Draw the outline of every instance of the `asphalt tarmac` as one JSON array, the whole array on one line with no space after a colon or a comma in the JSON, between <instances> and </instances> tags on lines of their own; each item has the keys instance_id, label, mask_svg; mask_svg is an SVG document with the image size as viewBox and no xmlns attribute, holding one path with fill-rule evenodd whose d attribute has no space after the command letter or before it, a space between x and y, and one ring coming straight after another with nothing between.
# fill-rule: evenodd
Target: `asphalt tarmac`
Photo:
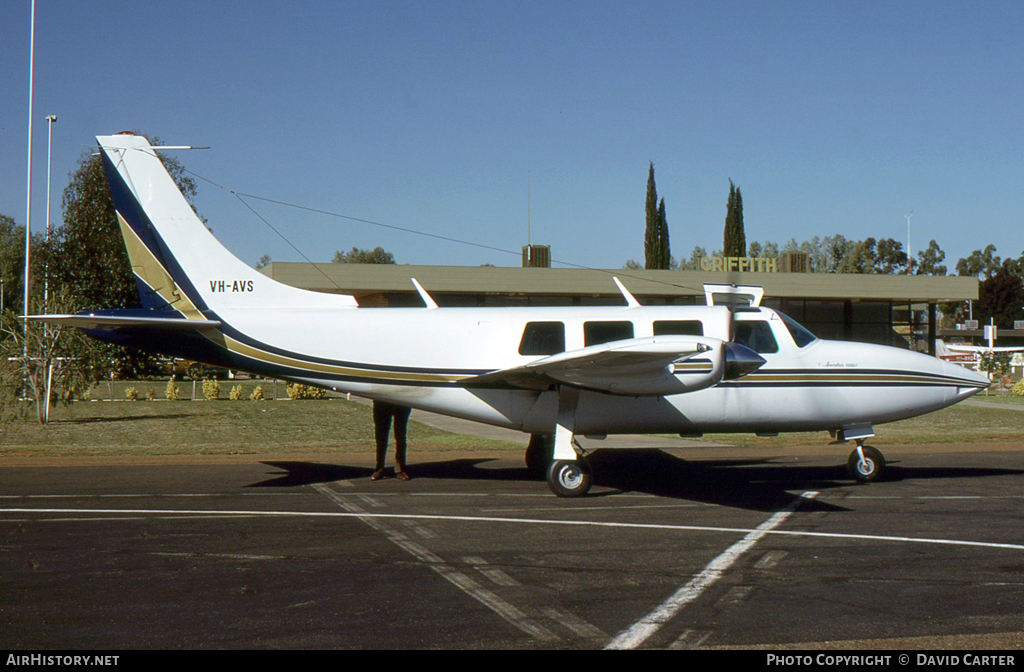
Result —
<instances>
[{"instance_id":1,"label":"asphalt tarmac","mask_svg":"<svg viewBox=\"0 0 1024 672\"><path fill-rule=\"evenodd\" d=\"M44 460L0 468L0 648L8 650L335 648L400 649L798 648L803 649L1021 649L1024 638L1024 446L880 446L890 461L888 481L856 486L845 473L846 447L742 449L677 444L634 450L600 449L590 455L596 484L586 499L559 499L540 481L529 478L517 451L483 454L409 452L412 481L370 481L370 455L174 460Z\"/></svg>"}]
</instances>

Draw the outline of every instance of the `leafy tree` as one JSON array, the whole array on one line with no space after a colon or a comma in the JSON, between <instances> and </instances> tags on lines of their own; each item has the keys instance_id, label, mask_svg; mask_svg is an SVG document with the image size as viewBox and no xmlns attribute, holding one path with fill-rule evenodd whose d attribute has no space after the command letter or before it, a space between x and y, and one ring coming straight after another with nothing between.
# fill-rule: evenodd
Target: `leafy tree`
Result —
<instances>
[{"instance_id":1,"label":"leafy tree","mask_svg":"<svg viewBox=\"0 0 1024 672\"><path fill-rule=\"evenodd\" d=\"M833 237L831 246L832 258L835 268L834 272L859 274L868 273L874 267L875 259L875 250L876 240L870 237L862 241L850 241L838 234Z\"/></svg>"},{"instance_id":2,"label":"leafy tree","mask_svg":"<svg viewBox=\"0 0 1024 672\"><path fill-rule=\"evenodd\" d=\"M691 252L689 259L678 263L673 260L673 268L677 268L680 270L703 270L701 267L701 259L708 256L706 249L700 246L695 246Z\"/></svg>"},{"instance_id":3,"label":"leafy tree","mask_svg":"<svg viewBox=\"0 0 1024 672\"><path fill-rule=\"evenodd\" d=\"M364 264L382 264L395 265L396 261L391 253L378 246L372 250L359 249L354 246L347 254L337 250L331 262L335 263Z\"/></svg>"},{"instance_id":4,"label":"leafy tree","mask_svg":"<svg viewBox=\"0 0 1024 672\"><path fill-rule=\"evenodd\" d=\"M1022 253L1020 257L1015 259L1007 257L1003 261L1001 266L1002 270L1008 273L1024 278L1024 253Z\"/></svg>"},{"instance_id":5,"label":"leafy tree","mask_svg":"<svg viewBox=\"0 0 1024 672\"><path fill-rule=\"evenodd\" d=\"M908 255L903 251L902 243L891 238L879 240L875 249L875 263L871 272L882 274L895 274L907 271Z\"/></svg>"},{"instance_id":6,"label":"leafy tree","mask_svg":"<svg viewBox=\"0 0 1024 672\"><path fill-rule=\"evenodd\" d=\"M871 236L861 241L851 241L838 234L825 238L827 251L826 260L827 272L859 274L893 274L906 271L907 256L902 247L902 243L891 238L878 241Z\"/></svg>"},{"instance_id":7,"label":"leafy tree","mask_svg":"<svg viewBox=\"0 0 1024 672\"><path fill-rule=\"evenodd\" d=\"M103 169L101 157L86 150L80 158L77 170L71 174L69 183L63 192L62 205L64 212L63 224L51 239L49 259L49 283L71 287L73 300L84 309L101 308L136 308L141 306L132 272ZM161 154L161 160L190 204L196 193L195 182L185 174L185 169L176 159ZM163 144L156 137L148 139L153 146Z\"/></svg>"},{"instance_id":8,"label":"leafy tree","mask_svg":"<svg viewBox=\"0 0 1024 672\"><path fill-rule=\"evenodd\" d=\"M11 310L20 314L23 310L23 294L25 239L25 227L16 224L14 219L4 215L0 215L0 287L2 287L2 305L4 310ZM34 251L42 242L44 237L40 234L34 234L32 242ZM33 277L35 273L35 267L39 267L39 260L33 258Z\"/></svg>"},{"instance_id":9,"label":"leafy tree","mask_svg":"<svg viewBox=\"0 0 1024 672\"><path fill-rule=\"evenodd\" d=\"M747 256L752 257L778 258L780 252L778 244L770 241L766 241L762 243L755 241L748 244ZM801 251L803 250L795 249L793 251Z\"/></svg>"},{"instance_id":10,"label":"leafy tree","mask_svg":"<svg viewBox=\"0 0 1024 672\"><path fill-rule=\"evenodd\" d=\"M991 278L997 273L1001 266L1001 258L995 254L996 250L995 245L989 244L982 250L975 250L966 258L961 258L957 263L956 267L957 275L962 277L973 276L986 279Z\"/></svg>"},{"instance_id":11,"label":"leafy tree","mask_svg":"<svg viewBox=\"0 0 1024 672\"><path fill-rule=\"evenodd\" d=\"M983 352L979 354L979 368L986 373L991 380L996 380L1008 373L1011 368L1011 355L1007 353L991 352ZM986 390L986 396L989 391Z\"/></svg>"},{"instance_id":12,"label":"leafy tree","mask_svg":"<svg viewBox=\"0 0 1024 672\"><path fill-rule=\"evenodd\" d=\"M69 405L86 390L99 375L95 372L105 363L102 345L86 337L75 328L49 325L29 320L26 325L8 310L0 319L0 328L4 336L0 346L0 418L7 420L23 415L28 409L21 397L24 389L34 401L36 419L43 424L46 420L46 400L48 391L53 402ZM58 292L51 291L46 304L42 309L47 313L71 313L78 309L71 298L69 290L65 287Z\"/></svg>"},{"instance_id":13,"label":"leafy tree","mask_svg":"<svg viewBox=\"0 0 1024 672\"><path fill-rule=\"evenodd\" d=\"M258 260L254 267L257 270L259 270L271 263L271 258L269 254L264 254Z\"/></svg>"},{"instance_id":14,"label":"leafy tree","mask_svg":"<svg viewBox=\"0 0 1024 672\"><path fill-rule=\"evenodd\" d=\"M723 252L725 257L742 257L747 256L743 217L742 197L739 188L730 180L730 190L727 205L723 242Z\"/></svg>"},{"instance_id":15,"label":"leafy tree","mask_svg":"<svg viewBox=\"0 0 1024 672\"><path fill-rule=\"evenodd\" d=\"M63 222L41 251L52 292L67 288L69 301L80 310L103 308L123 309L138 308L141 304L102 165L102 158L86 150L80 157L78 167L70 176L70 180L62 195ZM154 357L137 350L110 345L105 350L108 365L124 376L134 376L151 372L154 365ZM176 159L161 154L161 160L190 204L196 193L196 185ZM148 141L155 146L162 144L155 136Z\"/></svg>"},{"instance_id":16,"label":"leafy tree","mask_svg":"<svg viewBox=\"0 0 1024 672\"><path fill-rule=\"evenodd\" d=\"M945 260L945 254L939 247L935 240L931 240L926 250L919 251L918 256L919 260L917 264L916 274L921 275L935 275L944 276L948 273L946 266L940 263Z\"/></svg>"},{"instance_id":17,"label":"leafy tree","mask_svg":"<svg viewBox=\"0 0 1024 672\"><path fill-rule=\"evenodd\" d=\"M994 319L996 326L1003 328L1012 328L1015 320L1024 320L1024 282L1021 277L1001 268L991 277L981 282L979 289L979 299L974 305L973 314L980 323L987 324L990 318Z\"/></svg>"},{"instance_id":18,"label":"leafy tree","mask_svg":"<svg viewBox=\"0 0 1024 672\"><path fill-rule=\"evenodd\" d=\"M830 261L831 257L828 253L830 238L821 239L816 236L810 240L798 244L795 239L791 239L780 248L775 242L764 242L762 256L777 256L781 253L802 253L807 255L809 272L835 272L834 265Z\"/></svg>"}]
</instances>

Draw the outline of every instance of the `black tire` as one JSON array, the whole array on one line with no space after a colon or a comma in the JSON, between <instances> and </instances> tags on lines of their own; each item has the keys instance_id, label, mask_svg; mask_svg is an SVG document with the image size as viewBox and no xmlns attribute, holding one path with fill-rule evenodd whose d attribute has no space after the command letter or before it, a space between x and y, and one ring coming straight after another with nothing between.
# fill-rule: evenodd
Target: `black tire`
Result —
<instances>
[{"instance_id":1,"label":"black tire","mask_svg":"<svg viewBox=\"0 0 1024 672\"><path fill-rule=\"evenodd\" d=\"M583 459L575 461L556 460L552 462L547 470L547 481L552 491L559 497L581 497L587 494L592 484L592 476L589 466Z\"/></svg>"},{"instance_id":2,"label":"black tire","mask_svg":"<svg viewBox=\"0 0 1024 672\"><path fill-rule=\"evenodd\" d=\"M527 469L531 476L538 479L544 478L548 467L552 459L553 447L553 435L532 434L524 457Z\"/></svg>"},{"instance_id":3,"label":"black tire","mask_svg":"<svg viewBox=\"0 0 1024 672\"><path fill-rule=\"evenodd\" d=\"M187 373L190 379L197 381L202 380L204 377L206 372L205 367L202 363L194 362L187 367Z\"/></svg>"},{"instance_id":4,"label":"black tire","mask_svg":"<svg viewBox=\"0 0 1024 672\"><path fill-rule=\"evenodd\" d=\"M885 460L881 452L871 446L863 446L864 463L862 463L857 450L852 451L847 462L847 466L850 473L858 482L864 483L877 482L884 478L886 466Z\"/></svg>"}]
</instances>

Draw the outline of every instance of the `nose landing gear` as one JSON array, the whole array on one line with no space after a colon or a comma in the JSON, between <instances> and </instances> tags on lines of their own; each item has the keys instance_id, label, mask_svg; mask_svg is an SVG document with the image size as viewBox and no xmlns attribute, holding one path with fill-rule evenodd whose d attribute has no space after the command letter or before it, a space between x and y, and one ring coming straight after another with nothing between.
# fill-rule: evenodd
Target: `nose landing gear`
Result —
<instances>
[{"instance_id":1,"label":"nose landing gear","mask_svg":"<svg viewBox=\"0 0 1024 672\"><path fill-rule=\"evenodd\" d=\"M857 440L857 446L851 453L847 461L847 467L852 476L859 482L864 483L877 482L884 477L886 466L884 455L874 447L864 445L862 440Z\"/></svg>"}]
</instances>

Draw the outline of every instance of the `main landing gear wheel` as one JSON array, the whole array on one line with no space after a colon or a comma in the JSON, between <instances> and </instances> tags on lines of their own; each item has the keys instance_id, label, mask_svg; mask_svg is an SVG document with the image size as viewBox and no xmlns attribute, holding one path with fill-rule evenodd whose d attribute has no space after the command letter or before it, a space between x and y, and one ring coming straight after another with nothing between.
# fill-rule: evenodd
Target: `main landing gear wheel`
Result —
<instances>
[{"instance_id":1,"label":"main landing gear wheel","mask_svg":"<svg viewBox=\"0 0 1024 672\"><path fill-rule=\"evenodd\" d=\"M860 451L856 449L852 451L848 459L847 464L850 473L858 482L865 483L880 481L884 476L886 465L883 455L875 448L871 446L861 446ZM862 461L861 457L860 452L864 453Z\"/></svg>"},{"instance_id":2,"label":"main landing gear wheel","mask_svg":"<svg viewBox=\"0 0 1024 672\"><path fill-rule=\"evenodd\" d=\"M558 497L580 497L586 495L592 485L592 477L590 467L582 458L576 461L557 460L552 462L547 470L547 481L551 489Z\"/></svg>"}]
</instances>

